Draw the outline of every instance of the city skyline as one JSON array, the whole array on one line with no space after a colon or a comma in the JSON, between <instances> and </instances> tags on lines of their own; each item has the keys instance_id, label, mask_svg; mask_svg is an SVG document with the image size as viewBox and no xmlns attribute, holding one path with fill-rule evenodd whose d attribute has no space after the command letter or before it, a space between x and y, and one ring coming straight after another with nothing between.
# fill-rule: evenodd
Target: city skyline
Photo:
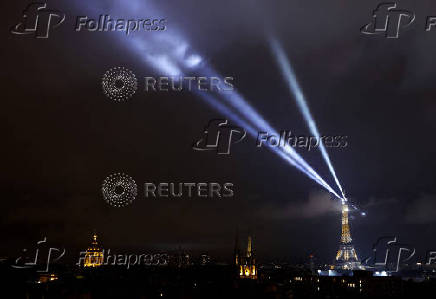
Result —
<instances>
[{"instance_id":1,"label":"city skyline","mask_svg":"<svg viewBox=\"0 0 436 299\"><path fill-rule=\"evenodd\" d=\"M9 267L37 248L54 248L52 257L63 255L57 262L66 269L82 258L87 267L76 269L73 275L106 278L120 270L152 277L154 267L124 269L103 265L108 254L146 254L168 254L180 258L167 270L159 268L156 296L168 277L178 286L173 266L187 275L211 277L220 282L230 277L242 285L277 283L295 291L294 282L314 291L324 283L333 285L340 282L321 277L350 271L372 283L385 274L400 285L396 277L432 277L426 266L436 248L436 167L435 150L436 109L433 54L436 4L405 0L400 3L325 1L298 3L294 0L274 2L241 0L236 6L232 1L204 1L186 0L174 2L102 0L97 2L61 0L47 3L27 1L4 3L7 12L3 23L1 55L3 59L1 125L4 130L0 155L2 191L0 265L8 279L17 273ZM357 291L358 278L351 278L340 286ZM62 275L51 277L49 272L41 281L64 283ZM392 249L384 264L379 260L388 247ZM211 267L197 271L202 263ZM190 278L184 281L193 289Z\"/></svg>"}]
</instances>

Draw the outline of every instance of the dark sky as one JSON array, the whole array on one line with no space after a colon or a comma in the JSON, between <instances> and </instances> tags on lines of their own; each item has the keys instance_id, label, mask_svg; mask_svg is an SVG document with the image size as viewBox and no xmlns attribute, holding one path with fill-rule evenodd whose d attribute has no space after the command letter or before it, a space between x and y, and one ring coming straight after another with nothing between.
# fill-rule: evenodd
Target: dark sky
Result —
<instances>
[{"instance_id":1,"label":"dark sky","mask_svg":"<svg viewBox=\"0 0 436 299\"><path fill-rule=\"evenodd\" d=\"M148 93L140 91L127 103L116 103L103 96L100 83L103 73L113 66L126 66L140 77L161 75L144 62L140 52L130 51L131 41L120 33L73 32L74 20L77 15L122 14L125 1L102 0L93 6L87 1L48 1L48 7L66 12L66 23L51 31L48 39L12 35L8 30L20 20L26 1L2 2L1 82L2 98L0 117L2 130L1 163L2 203L0 255L13 255L45 236L54 244L68 248L86 248L93 228L97 230L105 247L138 250L145 248L171 249L178 246L228 256L232 253L235 232L238 225L243 236L251 230L255 236L255 247L260 258L307 257L311 252L326 261L332 261L339 242L340 224L339 205L319 186L270 151L254 149L253 140L233 146L231 156L219 156L212 152L196 152L190 148L210 119L227 117L190 92ZM168 19L168 32L182 32L197 51L221 74L234 77L235 88L276 128L310 135L268 46L268 36L274 34L283 45L305 93L321 135L349 135L348 148L329 150L334 167L351 200L367 212L367 217L352 214L352 232L358 253L369 254L373 242L382 235L397 235L405 242L415 245L421 254L426 249L435 248L436 194L435 155L436 103L436 61L434 57L436 33L424 31L426 15L436 15L436 4L431 1L401 1L400 7L416 13L416 22L396 39L361 35L359 28L371 21L371 14L379 2L375 1L250 1L154 1L161 15ZM147 200L140 194L131 206L119 209L110 206L103 200L100 189L103 178L116 171L128 173L140 185L144 182L232 182L235 186L235 198L218 200ZM319 152L301 154L333 187L333 182ZM138 16L148 16L151 12L138 10ZM149 43L150 49L159 50L161 45Z\"/></svg>"}]
</instances>

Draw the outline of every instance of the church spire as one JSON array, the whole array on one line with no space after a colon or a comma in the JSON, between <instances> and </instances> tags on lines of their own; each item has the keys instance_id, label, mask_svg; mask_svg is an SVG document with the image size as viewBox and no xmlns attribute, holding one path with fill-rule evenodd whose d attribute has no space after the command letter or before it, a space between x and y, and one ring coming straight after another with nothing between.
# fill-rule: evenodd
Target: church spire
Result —
<instances>
[{"instance_id":1,"label":"church spire","mask_svg":"<svg viewBox=\"0 0 436 299\"><path fill-rule=\"evenodd\" d=\"M247 256L248 258L252 256L252 240L251 236L248 236L247 252Z\"/></svg>"}]
</instances>

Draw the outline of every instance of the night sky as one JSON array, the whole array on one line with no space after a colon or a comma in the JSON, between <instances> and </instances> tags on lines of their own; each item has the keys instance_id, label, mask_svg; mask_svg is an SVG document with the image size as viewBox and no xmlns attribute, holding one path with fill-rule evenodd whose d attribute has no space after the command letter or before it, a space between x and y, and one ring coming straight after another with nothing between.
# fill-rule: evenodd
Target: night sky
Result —
<instances>
[{"instance_id":1,"label":"night sky","mask_svg":"<svg viewBox=\"0 0 436 299\"><path fill-rule=\"evenodd\" d=\"M74 32L75 16L82 15L117 14L128 18L120 8L131 1L100 0L97 4L81 1L48 1L48 7L66 12L66 23L51 31L49 39L12 35L8 29L21 20L26 1L2 2L1 55L2 59L0 120L2 130L0 179L2 183L0 228L3 240L0 244L0 256L13 256L45 236L52 244L74 250L84 249L89 245L91 232L96 229L105 248L139 251L143 249L170 250L181 246L189 250L209 252L224 259L231 255L237 227L243 240L249 232L253 232L256 252L259 259L304 258L313 252L321 261L332 262L339 243L340 231L340 205L320 186L268 150L255 148L253 138L232 147L231 156L194 151L191 146L200 136L210 119L228 117L206 103L201 97L187 91L146 93L140 88L134 97L125 103L117 103L106 98L101 89L101 76L113 66L123 66L133 71L140 80L146 76L163 76L148 65L138 53L130 50L129 37L117 32ZM436 105L436 60L434 56L436 33L424 31L426 15L436 15L436 4L431 1L400 1L401 8L415 12L416 20L413 26L402 31L399 39L361 35L360 28L371 21L371 13L380 2L374 1L252 1L183 1L141 1L153 4L168 21L167 31L182 32L196 51L223 76L233 76L235 87L275 128L310 135L268 46L268 37L274 34L282 44L295 70L321 134L348 136L348 148L328 150L337 174L351 201L368 213L364 218L357 212L352 214L352 234L358 254L363 257L370 253L372 244L382 235L396 235L405 243L413 244L422 257L426 249L435 249L436 193L435 155ZM145 199L142 193L144 182L233 182L235 194L234 198L212 199ZM125 208L113 208L103 201L100 185L106 176L119 171L127 173L137 181L140 192L133 204ZM335 184L319 151L299 152L333 188ZM149 44L156 51L166 51L158 44ZM145 38L158 32L136 32ZM138 12L138 16L150 16L150 11Z\"/></svg>"}]
</instances>

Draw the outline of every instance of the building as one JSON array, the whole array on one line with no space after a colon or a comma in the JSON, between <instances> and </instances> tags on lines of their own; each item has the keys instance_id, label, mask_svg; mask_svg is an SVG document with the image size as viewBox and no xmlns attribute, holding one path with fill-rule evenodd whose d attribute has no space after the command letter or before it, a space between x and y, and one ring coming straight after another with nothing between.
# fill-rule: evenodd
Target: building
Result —
<instances>
[{"instance_id":1,"label":"building","mask_svg":"<svg viewBox=\"0 0 436 299\"><path fill-rule=\"evenodd\" d=\"M93 239L91 244L88 248L85 255L84 266L85 267L98 267L102 265L103 263L104 255L103 251L99 246L97 239L97 236L94 232L93 237Z\"/></svg>"},{"instance_id":2,"label":"building","mask_svg":"<svg viewBox=\"0 0 436 299\"><path fill-rule=\"evenodd\" d=\"M38 283L46 283L58 280L59 277L56 274L52 273L51 274L47 273L43 273L39 275L39 279L35 282Z\"/></svg>"},{"instance_id":3,"label":"building","mask_svg":"<svg viewBox=\"0 0 436 299\"><path fill-rule=\"evenodd\" d=\"M251 236L248 236L247 248L245 253L241 254L238 243L238 238L236 239L235 246L235 255L234 259L235 263L239 270L239 277L245 279L257 279L258 277L256 262L254 255L254 250Z\"/></svg>"}]
</instances>

